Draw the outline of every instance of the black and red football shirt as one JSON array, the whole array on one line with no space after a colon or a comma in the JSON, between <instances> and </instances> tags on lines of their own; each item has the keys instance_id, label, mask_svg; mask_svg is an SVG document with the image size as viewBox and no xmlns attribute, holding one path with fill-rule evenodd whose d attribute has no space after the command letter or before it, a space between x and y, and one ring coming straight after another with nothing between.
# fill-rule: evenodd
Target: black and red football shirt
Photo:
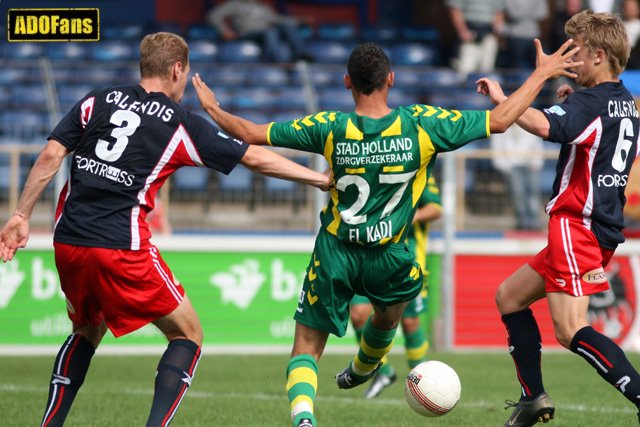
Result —
<instances>
[{"instance_id":1,"label":"black and red football shirt","mask_svg":"<svg viewBox=\"0 0 640 427\"><path fill-rule=\"evenodd\" d=\"M155 194L169 176L181 166L205 166L227 174L240 162L248 146L226 135L202 117L189 112L160 92L147 93L141 86L117 86L93 91L79 101L61 121L49 136L71 150L69 178L60 195L56 213L54 241L75 245L136 250L148 244L151 234L145 218L148 212L153 209Z\"/></svg>"}]
</instances>

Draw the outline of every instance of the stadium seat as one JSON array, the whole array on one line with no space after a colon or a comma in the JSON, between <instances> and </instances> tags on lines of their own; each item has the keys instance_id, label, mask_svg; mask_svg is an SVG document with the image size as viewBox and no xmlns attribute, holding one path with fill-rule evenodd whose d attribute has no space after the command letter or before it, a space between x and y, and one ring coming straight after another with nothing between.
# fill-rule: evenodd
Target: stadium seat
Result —
<instances>
[{"instance_id":1,"label":"stadium seat","mask_svg":"<svg viewBox=\"0 0 640 427\"><path fill-rule=\"evenodd\" d=\"M10 88L11 98L11 104L13 108L21 109L30 108L37 110L45 111L47 108L47 92L42 84L36 85L32 84L26 85L15 85Z\"/></svg>"},{"instance_id":2,"label":"stadium seat","mask_svg":"<svg viewBox=\"0 0 640 427\"><path fill-rule=\"evenodd\" d=\"M414 43L403 44L399 44L393 47L391 51L391 60L393 64L400 65L423 66L434 66L437 61L437 54L435 50L422 44Z\"/></svg>"},{"instance_id":3,"label":"stadium seat","mask_svg":"<svg viewBox=\"0 0 640 427\"><path fill-rule=\"evenodd\" d=\"M80 43L59 43L48 43L46 51L47 57L53 60L84 60L88 55L86 44Z\"/></svg>"},{"instance_id":4,"label":"stadium seat","mask_svg":"<svg viewBox=\"0 0 640 427\"><path fill-rule=\"evenodd\" d=\"M219 34L214 28L209 25L205 24L192 24L187 30L187 39L189 40L190 44L197 40L202 40L215 41L219 40Z\"/></svg>"},{"instance_id":5,"label":"stadium seat","mask_svg":"<svg viewBox=\"0 0 640 427\"><path fill-rule=\"evenodd\" d=\"M247 84L251 71L243 67L235 66L219 66L200 73L205 81L215 88L222 86L229 87L243 87Z\"/></svg>"},{"instance_id":6,"label":"stadium seat","mask_svg":"<svg viewBox=\"0 0 640 427\"><path fill-rule=\"evenodd\" d=\"M218 52L218 47L216 43L210 40L198 40L192 41L189 45L189 57L192 62L213 62L217 60Z\"/></svg>"},{"instance_id":7,"label":"stadium seat","mask_svg":"<svg viewBox=\"0 0 640 427\"><path fill-rule=\"evenodd\" d=\"M14 68L10 68L2 67L0 70L0 84L12 85L12 84L24 82L25 78L24 74L21 69Z\"/></svg>"},{"instance_id":8,"label":"stadium seat","mask_svg":"<svg viewBox=\"0 0 640 427\"><path fill-rule=\"evenodd\" d=\"M418 91L404 91L397 89L390 91L388 95L388 103L390 107L394 108L400 106L410 105L422 103L422 98Z\"/></svg>"},{"instance_id":9,"label":"stadium seat","mask_svg":"<svg viewBox=\"0 0 640 427\"><path fill-rule=\"evenodd\" d=\"M281 67L264 65L259 67L253 68L249 76L249 83L255 86L271 86L282 87L289 84L289 76L287 71Z\"/></svg>"},{"instance_id":10,"label":"stadium seat","mask_svg":"<svg viewBox=\"0 0 640 427\"><path fill-rule=\"evenodd\" d=\"M238 165L227 175L220 173L218 175L218 189L225 191L248 191L252 190L253 183L253 175L251 171L242 165Z\"/></svg>"},{"instance_id":11,"label":"stadium seat","mask_svg":"<svg viewBox=\"0 0 640 427\"><path fill-rule=\"evenodd\" d=\"M376 43L393 42L397 40L399 36L399 32L396 28L387 26L376 26L372 27L366 27L362 30L361 34L361 38L363 42L374 42Z\"/></svg>"},{"instance_id":12,"label":"stadium seat","mask_svg":"<svg viewBox=\"0 0 640 427\"><path fill-rule=\"evenodd\" d=\"M314 84L319 87L334 86L340 87L344 87L344 76L346 72L343 68L339 69L333 68L323 68L318 65L314 65L312 69L312 73L311 77Z\"/></svg>"},{"instance_id":13,"label":"stadium seat","mask_svg":"<svg viewBox=\"0 0 640 427\"><path fill-rule=\"evenodd\" d=\"M439 33L436 27L424 26L426 27L403 27L401 31L401 35L403 39L407 41L426 42L434 42L438 41L439 37Z\"/></svg>"},{"instance_id":14,"label":"stadium seat","mask_svg":"<svg viewBox=\"0 0 640 427\"><path fill-rule=\"evenodd\" d=\"M325 40L341 41L342 42L349 41L354 42L357 38L357 31L355 27L352 23L348 23L327 23L321 24L317 27L316 36L318 39Z\"/></svg>"},{"instance_id":15,"label":"stadium seat","mask_svg":"<svg viewBox=\"0 0 640 427\"><path fill-rule=\"evenodd\" d=\"M252 41L228 41L220 45L219 56L219 60L224 63L252 63L259 62L262 51L259 45Z\"/></svg>"},{"instance_id":16,"label":"stadium seat","mask_svg":"<svg viewBox=\"0 0 640 427\"><path fill-rule=\"evenodd\" d=\"M101 26L101 39L106 40L130 40L128 41L139 43L144 34L144 28L140 25L133 24L125 25L110 24Z\"/></svg>"},{"instance_id":17,"label":"stadium seat","mask_svg":"<svg viewBox=\"0 0 640 427\"><path fill-rule=\"evenodd\" d=\"M278 92L269 88L255 87L239 89L233 95L232 100L233 108L238 109L274 109L278 107Z\"/></svg>"},{"instance_id":18,"label":"stadium seat","mask_svg":"<svg viewBox=\"0 0 640 427\"><path fill-rule=\"evenodd\" d=\"M310 57L313 62L324 64L339 64L344 65L348 58L351 49L342 42L334 41L321 41L312 41L306 44L304 49L307 56Z\"/></svg>"},{"instance_id":19,"label":"stadium seat","mask_svg":"<svg viewBox=\"0 0 640 427\"><path fill-rule=\"evenodd\" d=\"M13 59L36 59L44 56L45 51L44 44L40 43L21 42L19 43L8 43L3 45L4 49L4 58Z\"/></svg>"},{"instance_id":20,"label":"stadium seat","mask_svg":"<svg viewBox=\"0 0 640 427\"><path fill-rule=\"evenodd\" d=\"M104 41L93 44L88 57L93 60L111 62L109 61L126 61L134 59L135 55L137 55L137 51L130 42L119 40L114 40L112 41Z\"/></svg>"},{"instance_id":21,"label":"stadium seat","mask_svg":"<svg viewBox=\"0 0 640 427\"><path fill-rule=\"evenodd\" d=\"M318 92L318 100L321 110L330 110L349 111L354 109L354 101L351 92L343 88L342 89L336 88L327 88Z\"/></svg>"},{"instance_id":22,"label":"stadium seat","mask_svg":"<svg viewBox=\"0 0 640 427\"><path fill-rule=\"evenodd\" d=\"M58 97L61 111L65 114L79 101L91 91L95 88L90 85L81 84L77 85L73 84L64 84L58 86Z\"/></svg>"},{"instance_id":23,"label":"stadium seat","mask_svg":"<svg viewBox=\"0 0 640 427\"><path fill-rule=\"evenodd\" d=\"M307 114L302 110L292 110L288 111L282 111L275 113L271 115L270 120L276 122L284 122L293 120L299 118L303 117Z\"/></svg>"},{"instance_id":24,"label":"stadium seat","mask_svg":"<svg viewBox=\"0 0 640 427\"><path fill-rule=\"evenodd\" d=\"M204 167L191 167L187 166L179 169L172 175L172 187L180 191L197 192L206 192L208 189L209 176L210 170Z\"/></svg>"},{"instance_id":25,"label":"stadium seat","mask_svg":"<svg viewBox=\"0 0 640 427\"><path fill-rule=\"evenodd\" d=\"M297 110L303 112L307 110L307 106L306 99L304 95L304 91L302 87L290 87L283 89L279 92L277 101L276 102L279 109L284 110Z\"/></svg>"}]
</instances>

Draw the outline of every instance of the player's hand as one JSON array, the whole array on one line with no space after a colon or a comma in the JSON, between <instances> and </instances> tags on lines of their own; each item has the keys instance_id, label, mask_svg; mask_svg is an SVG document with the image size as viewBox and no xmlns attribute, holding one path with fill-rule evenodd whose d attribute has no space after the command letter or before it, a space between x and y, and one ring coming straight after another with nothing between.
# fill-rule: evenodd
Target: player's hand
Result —
<instances>
[{"instance_id":1,"label":"player's hand","mask_svg":"<svg viewBox=\"0 0 640 427\"><path fill-rule=\"evenodd\" d=\"M570 95L574 92L573 88L571 86L567 84L563 84L557 89L556 94L558 98L562 101L563 101Z\"/></svg>"},{"instance_id":2,"label":"player's hand","mask_svg":"<svg viewBox=\"0 0 640 427\"><path fill-rule=\"evenodd\" d=\"M476 81L477 89L477 93L488 96L493 104L497 105L504 101L507 98L498 82L485 77Z\"/></svg>"},{"instance_id":3,"label":"player's hand","mask_svg":"<svg viewBox=\"0 0 640 427\"><path fill-rule=\"evenodd\" d=\"M192 78L192 83L196 91L199 100L202 107L205 111L219 106L215 94L206 84L200 77L199 73L196 73Z\"/></svg>"},{"instance_id":4,"label":"player's hand","mask_svg":"<svg viewBox=\"0 0 640 427\"><path fill-rule=\"evenodd\" d=\"M582 65L582 61L575 62L572 58L581 48L576 47L569 49L573 42L573 39L568 39L557 51L550 55L546 55L543 50L539 39L534 39L534 43L536 50L536 69L534 72L544 73L545 79L557 78L563 76L575 79L577 75L571 68Z\"/></svg>"},{"instance_id":5,"label":"player's hand","mask_svg":"<svg viewBox=\"0 0 640 427\"><path fill-rule=\"evenodd\" d=\"M327 180L322 186L318 187L319 189L323 191L327 191L331 188L333 184L334 178L333 170L331 168L327 168L323 173L327 179Z\"/></svg>"},{"instance_id":6,"label":"player's hand","mask_svg":"<svg viewBox=\"0 0 640 427\"><path fill-rule=\"evenodd\" d=\"M0 232L0 257L3 262L11 261L19 248L24 248L27 242L29 233L29 220L25 217L14 214L9 220L5 226Z\"/></svg>"}]
</instances>

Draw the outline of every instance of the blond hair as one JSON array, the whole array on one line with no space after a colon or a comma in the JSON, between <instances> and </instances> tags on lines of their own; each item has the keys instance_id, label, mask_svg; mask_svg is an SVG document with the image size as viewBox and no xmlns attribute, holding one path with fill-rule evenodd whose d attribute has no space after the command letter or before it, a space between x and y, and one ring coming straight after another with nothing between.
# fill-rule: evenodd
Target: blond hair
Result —
<instances>
[{"instance_id":1,"label":"blond hair","mask_svg":"<svg viewBox=\"0 0 640 427\"><path fill-rule=\"evenodd\" d=\"M570 38L583 43L586 48L593 52L601 48L607 55L610 69L615 76L621 74L626 66L630 55L630 43L623 23L618 16L607 13L595 13L590 10L584 10L571 17L566 23L564 28L566 35Z\"/></svg>"},{"instance_id":2,"label":"blond hair","mask_svg":"<svg viewBox=\"0 0 640 427\"><path fill-rule=\"evenodd\" d=\"M159 33L149 34L144 37L140 45L140 72L142 78L161 77L166 77L169 75L171 68L176 62L181 62L185 67L189 62L189 49L185 40L180 36L172 33L164 32L157 32Z\"/></svg>"}]
</instances>

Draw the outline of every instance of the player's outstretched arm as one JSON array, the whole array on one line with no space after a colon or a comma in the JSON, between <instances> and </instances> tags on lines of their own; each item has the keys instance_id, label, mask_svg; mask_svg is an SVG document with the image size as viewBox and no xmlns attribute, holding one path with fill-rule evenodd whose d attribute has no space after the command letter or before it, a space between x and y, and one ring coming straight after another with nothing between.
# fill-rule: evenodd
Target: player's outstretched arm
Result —
<instances>
[{"instance_id":1,"label":"player's outstretched arm","mask_svg":"<svg viewBox=\"0 0 640 427\"><path fill-rule=\"evenodd\" d=\"M563 76L575 79L576 75L570 68L582 65L582 62L575 62L571 59L579 50L578 46L570 49L573 39L567 40L557 51L550 55L546 55L543 51L540 40L534 39L537 55L537 64L536 68L523 84L509 97L505 96L498 83L485 78L479 79L477 83L479 93L489 96L497 105L490 113L490 130L494 133L502 133L523 114L535 99L547 80ZM530 130L531 124L528 120L518 121L525 129Z\"/></svg>"},{"instance_id":2,"label":"player's outstretched arm","mask_svg":"<svg viewBox=\"0 0 640 427\"><path fill-rule=\"evenodd\" d=\"M332 183L332 175L315 171L301 165L276 153L272 150L256 146L249 146L241 161L243 165L255 172L272 177L289 180L311 185L325 191L329 189Z\"/></svg>"},{"instance_id":3,"label":"player's outstretched arm","mask_svg":"<svg viewBox=\"0 0 640 427\"><path fill-rule=\"evenodd\" d=\"M37 159L28 176L15 212L0 232L0 256L3 262L11 260L19 248L25 247L29 236L29 219L36 203L43 191L51 181L59 169L63 159L69 152L66 147L54 140L50 140Z\"/></svg>"},{"instance_id":4,"label":"player's outstretched arm","mask_svg":"<svg viewBox=\"0 0 640 427\"><path fill-rule=\"evenodd\" d=\"M267 136L268 124L257 124L224 111L219 105L214 93L201 78L197 72L192 78L192 83L195 89L201 105L204 111L226 132L232 136L247 143L257 145L263 145L267 144Z\"/></svg>"}]
</instances>

